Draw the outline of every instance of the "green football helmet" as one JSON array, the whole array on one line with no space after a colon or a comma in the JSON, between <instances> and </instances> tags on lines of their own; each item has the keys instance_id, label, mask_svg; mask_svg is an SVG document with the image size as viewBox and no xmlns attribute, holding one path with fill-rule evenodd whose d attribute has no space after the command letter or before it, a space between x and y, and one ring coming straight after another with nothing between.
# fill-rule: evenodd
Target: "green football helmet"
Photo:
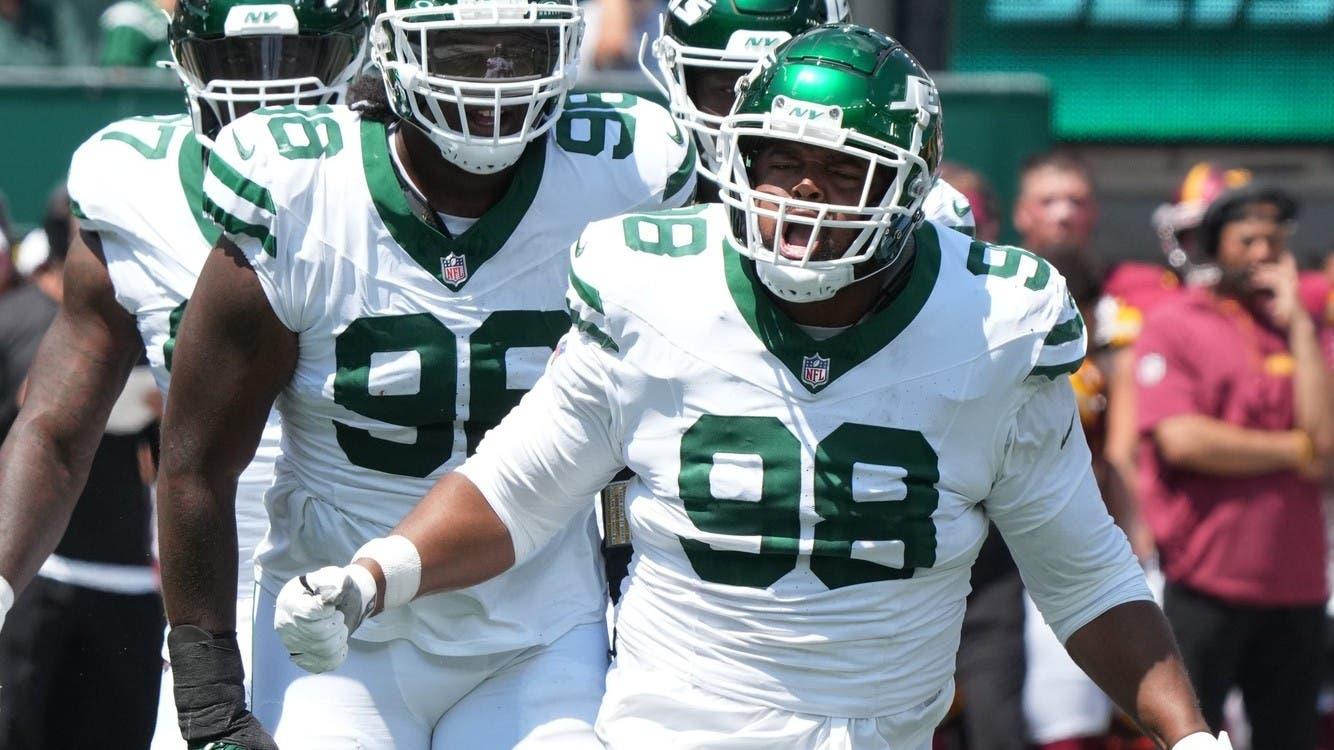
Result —
<instances>
[{"instance_id":1,"label":"green football helmet","mask_svg":"<svg viewBox=\"0 0 1334 750\"><path fill-rule=\"evenodd\" d=\"M943 148L941 104L935 85L921 65L895 40L875 30L848 24L831 24L791 39L738 83L739 99L720 127L718 180L721 201L733 212L732 241L738 251L755 260L758 276L777 297L799 303L827 299L858 278L894 266L913 230L923 217L923 203L935 180ZM837 151L866 161L866 173L858 205L837 205L776 196L756 189L750 178L751 161L760 146L774 138ZM853 240L838 258L813 260L810 253L824 230L859 229ZM805 256L796 260L778 251L788 224L811 227ZM763 241L758 220L762 216L778 225L771 242ZM878 177L889 184L883 195L871 194ZM858 276L857 264L872 263Z\"/></svg>"},{"instance_id":2,"label":"green football helmet","mask_svg":"<svg viewBox=\"0 0 1334 750\"><path fill-rule=\"evenodd\" d=\"M545 134L558 120L577 74L577 58L583 31L583 14L574 0L386 0L385 10L376 18L372 32L372 57L383 73L391 105L398 116L422 129L441 150L446 160L472 173L495 173L516 163L527 144Z\"/></svg>"},{"instance_id":3,"label":"green football helmet","mask_svg":"<svg viewBox=\"0 0 1334 750\"><path fill-rule=\"evenodd\" d=\"M792 37L830 22L849 21L848 0L672 0L660 20L660 36L651 46L658 70L658 76L646 66L644 52L647 36L641 41L640 66L667 99L673 115L696 136L704 164L714 171L717 167L716 138L725 112L712 113L699 106L692 95L691 77L704 71L730 71L738 79L779 45Z\"/></svg>"},{"instance_id":4,"label":"green football helmet","mask_svg":"<svg viewBox=\"0 0 1334 750\"><path fill-rule=\"evenodd\" d=\"M328 103L339 100L363 65L369 19L366 0L178 0L168 31L174 68L184 84L195 131L208 144L222 126L245 113L263 106Z\"/></svg>"}]
</instances>

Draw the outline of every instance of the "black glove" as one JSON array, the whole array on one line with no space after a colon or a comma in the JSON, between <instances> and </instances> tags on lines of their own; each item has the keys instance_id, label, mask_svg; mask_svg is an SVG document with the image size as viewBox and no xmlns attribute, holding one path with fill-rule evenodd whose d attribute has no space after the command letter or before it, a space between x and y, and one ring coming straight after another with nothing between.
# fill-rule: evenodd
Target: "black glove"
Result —
<instances>
[{"instance_id":1,"label":"black glove","mask_svg":"<svg viewBox=\"0 0 1334 750\"><path fill-rule=\"evenodd\" d=\"M182 735L192 750L278 750L278 746L246 707L243 664L234 634L215 636L196 626L172 627L168 637L169 656L174 682L174 696Z\"/></svg>"}]
</instances>

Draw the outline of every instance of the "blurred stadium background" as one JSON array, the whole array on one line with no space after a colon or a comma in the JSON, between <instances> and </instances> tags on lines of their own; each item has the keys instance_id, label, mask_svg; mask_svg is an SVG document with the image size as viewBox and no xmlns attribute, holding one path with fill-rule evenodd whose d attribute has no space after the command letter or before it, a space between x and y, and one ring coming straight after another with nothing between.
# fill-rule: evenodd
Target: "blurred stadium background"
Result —
<instances>
[{"instance_id":1,"label":"blurred stadium background","mask_svg":"<svg viewBox=\"0 0 1334 750\"><path fill-rule=\"evenodd\" d=\"M1102 210L1095 247L1106 260L1157 257L1157 244L1147 218L1155 205L1167 199L1190 165L1202 160L1245 166L1294 190L1306 207L1292 245L1308 263L1325 254L1334 238L1334 213L1321 208L1334 202L1334 0L852 0L856 19L897 35L938 77L946 112L947 158L981 170L996 186L1001 206L1008 207L1014 193L1016 167L1025 157L1059 143L1073 148L1093 166ZM111 0L1 0L0 9L0 79L0 190L7 196L18 235L39 223L48 190L61 180L74 147L102 125L121 116L182 112L182 95L175 77L165 70L93 67L99 57L100 21ZM580 82L585 89L649 91L637 70L590 70ZM1007 225L1002 238L1016 239Z\"/></svg>"}]
</instances>

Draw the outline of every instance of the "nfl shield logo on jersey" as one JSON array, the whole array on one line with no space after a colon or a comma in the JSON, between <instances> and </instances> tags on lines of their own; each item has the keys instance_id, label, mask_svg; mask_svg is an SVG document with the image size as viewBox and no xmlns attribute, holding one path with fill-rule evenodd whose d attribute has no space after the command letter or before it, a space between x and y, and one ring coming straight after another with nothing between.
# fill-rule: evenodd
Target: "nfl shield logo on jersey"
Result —
<instances>
[{"instance_id":1,"label":"nfl shield logo on jersey","mask_svg":"<svg viewBox=\"0 0 1334 750\"><path fill-rule=\"evenodd\" d=\"M802 369L802 381L814 389L824 385L828 382L830 369L830 359L821 356L817 353L803 358Z\"/></svg>"},{"instance_id":2,"label":"nfl shield logo on jersey","mask_svg":"<svg viewBox=\"0 0 1334 750\"><path fill-rule=\"evenodd\" d=\"M441 259L441 275L445 282L452 287L460 285L467 280L469 274L465 257L455 253L451 253Z\"/></svg>"}]
</instances>

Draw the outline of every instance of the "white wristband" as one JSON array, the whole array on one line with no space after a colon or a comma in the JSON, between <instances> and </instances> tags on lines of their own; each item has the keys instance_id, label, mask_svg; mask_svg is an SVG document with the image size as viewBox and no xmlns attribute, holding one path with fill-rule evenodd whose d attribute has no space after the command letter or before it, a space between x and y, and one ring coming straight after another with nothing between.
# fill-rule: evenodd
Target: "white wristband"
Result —
<instances>
[{"instance_id":1,"label":"white wristband","mask_svg":"<svg viewBox=\"0 0 1334 750\"><path fill-rule=\"evenodd\" d=\"M1206 732L1198 732L1181 739L1170 750L1231 750L1230 742L1225 731L1220 733L1217 738Z\"/></svg>"},{"instance_id":2,"label":"white wristband","mask_svg":"<svg viewBox=\"0 0 1334 750\"><path fill-rule=\"evenodd\" d=\"M417 549L411 541L399 534L387 537L373 539L361 547L353 556L353 561L364 558L374 560L380 567L384 575L385 585L383 608L388 609L408 604L416 595L420 586L422 563Z\"/></svg>"}]
</instances>

